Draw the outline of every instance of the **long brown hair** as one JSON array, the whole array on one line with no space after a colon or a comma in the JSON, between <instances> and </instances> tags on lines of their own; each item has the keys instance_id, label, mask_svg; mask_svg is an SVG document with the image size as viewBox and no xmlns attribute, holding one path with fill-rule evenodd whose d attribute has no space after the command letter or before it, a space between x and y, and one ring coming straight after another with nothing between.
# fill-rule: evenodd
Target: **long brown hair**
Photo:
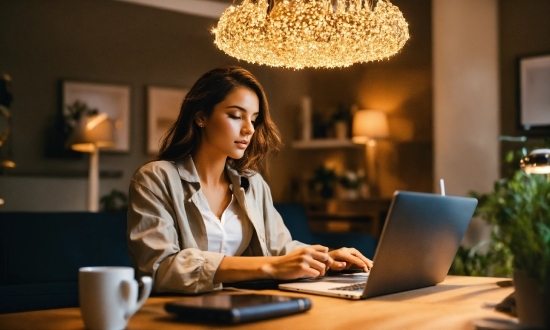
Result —
<instances>
[{"instance_id":1,"label":"long brown hair","mask_svg":"<svg viewBox=\"0 0 550 330\"><path fill-rule=\"evenodd\" d=\"M259 171L266 156L270 152L279 152L281 145L280 134L270 116L268 103L263 88L256 78L249 71L237 66L228 66L221 68L214 69L206 73L198 79L184 98L178 118L162 140L159 154L155 159L176 161L193 154L201 145L201 134L200 129L195 120L196 113L202 112L207 117L211 116L215 105L221 102L233 91L239 87L245 87L255 92L259 100L259 114L255 122L255 132L252 136L248 147L245 151L243 157L239 159L228 158L228 163L242 175L248 170Z\"/></svg>"}]
</instances>

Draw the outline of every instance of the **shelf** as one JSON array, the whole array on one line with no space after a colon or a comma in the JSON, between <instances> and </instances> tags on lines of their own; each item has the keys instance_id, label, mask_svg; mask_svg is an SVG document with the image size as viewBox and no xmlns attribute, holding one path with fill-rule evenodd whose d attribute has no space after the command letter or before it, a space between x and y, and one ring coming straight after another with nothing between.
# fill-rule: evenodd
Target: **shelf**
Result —
<instances>
[{"instance_id":1,"label":"shelf","mask_svg":"<svg viewBox=\"0 0 550 330\"><path fill-rule=\"evenodd\" d=\"M349 139L313 139L309 140L301 140L292 142L292 148L299 149L315 149L336 148L356 148L361 147L361 145L355 144Z\"/></svg>"}]
</instances>

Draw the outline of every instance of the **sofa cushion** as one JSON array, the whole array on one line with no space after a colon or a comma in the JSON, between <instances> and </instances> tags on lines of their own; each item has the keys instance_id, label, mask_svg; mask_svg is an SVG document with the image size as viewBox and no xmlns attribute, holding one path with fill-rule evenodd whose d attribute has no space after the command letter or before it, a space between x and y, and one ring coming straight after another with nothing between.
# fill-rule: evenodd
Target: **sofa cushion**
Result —
<instances>
[{"instance_id":1,"label":"sofa cushion","mask_svg":"<svg viewBox=\"0 0 550 330\"><path fill-rule=\"evenodd\" d=\"M303 205L298 204L284 203L277 203L273 205L281 216L285 225L290 232L293 239L307 244L320 244L320 242L316 242L314 237L309 226L308 221L307 214L305 209Z\"/></svg>"}]
</instances>

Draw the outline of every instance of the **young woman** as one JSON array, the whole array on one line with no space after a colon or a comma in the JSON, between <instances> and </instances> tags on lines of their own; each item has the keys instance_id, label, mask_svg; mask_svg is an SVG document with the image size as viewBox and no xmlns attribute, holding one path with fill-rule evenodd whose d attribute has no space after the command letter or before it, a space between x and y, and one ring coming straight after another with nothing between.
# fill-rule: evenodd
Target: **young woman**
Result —
<instances>
[{"instance_id":1,"label":"young woman","mask_svg":"<svg viewBox=\"0 0 550 330\"><path fill-rule=\"evenodd\" d=\"M265 94L260 84L251 73L240 67L231 66L212 70L203 75L194 85L184 99L178 119L171 128L162 143L157 160L146 164L133 175L129 191L130 203L128 214L128 243L130 255L139 276L148 275L153 277L153 291L160 292L198 293L221 289L221 283L257 279L290 279L322 276L327 269L341 270L355 265L368 271L373 263L354 248L343 248L329 252L327 247L316 245L310 246L293 240L274 206L268 185L256 171L269 151L278 151L281 143L277 129L271 119Z\"/></svg>"}]
</instances>

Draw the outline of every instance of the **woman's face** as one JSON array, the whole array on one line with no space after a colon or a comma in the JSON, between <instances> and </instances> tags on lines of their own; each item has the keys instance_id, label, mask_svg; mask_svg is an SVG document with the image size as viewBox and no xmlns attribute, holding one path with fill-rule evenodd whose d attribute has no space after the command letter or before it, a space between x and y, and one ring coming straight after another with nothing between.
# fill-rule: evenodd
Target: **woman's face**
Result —
<instances>
[{"instance_id":1,"label":"woman's face","mask_svg":"<svg viewBox=\"0 0 550 330\"><path fill-rule=\"evenodd\" d=\"M259 100L256 94L251 90L245 87L238 87L233 91L221 102L215 105L211 116L197 120L197 122L202 128L202 140L200 148L206 148L206 151L236 159L242 158L254 132L254 123L259 114Z\"/></svg>"}]
</instances>

